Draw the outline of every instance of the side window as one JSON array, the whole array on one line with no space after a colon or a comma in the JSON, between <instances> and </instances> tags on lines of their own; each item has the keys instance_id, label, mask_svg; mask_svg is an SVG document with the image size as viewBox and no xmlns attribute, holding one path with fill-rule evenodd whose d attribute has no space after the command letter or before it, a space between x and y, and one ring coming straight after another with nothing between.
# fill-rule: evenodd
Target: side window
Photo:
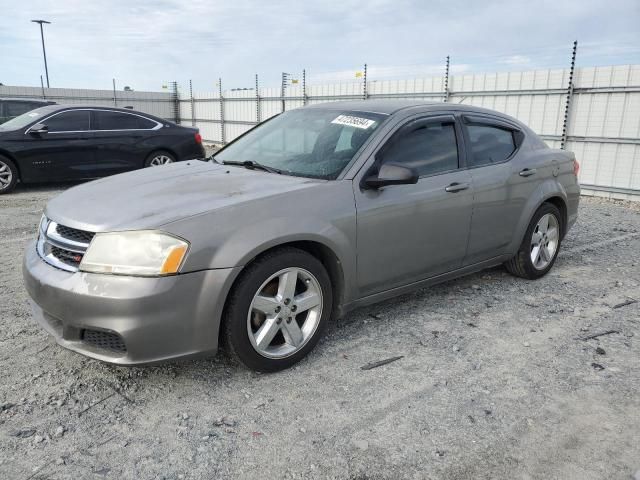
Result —
<instances>
[{"instance_id":1,"label":"side window","mask_svg":"<svg viewBox=\"0 0 640 480\"><path fill-rule=\"evenodd\" d=\"M72 111L67 111L53 116L43 122L48 128L50 132L63 132L67 131L71 132L80 131L85 131L89 130L90 120L90 110L74 110Z\"/></svg>"},{"instance_id":2,"label":"side window","mask_svg":"<svg viewBox=\"0 0 640 480\"><path fill-rule=\"evenodd\" d=\"M458 158L458 152L454 122L449 120L445 121L423 121L419 120L411 123L403 128L395 138L391 140L390 146L382 151L382 163L397 163L415 169L420 176L424 176L457 169L459 165Z\"/></svg>"},{"instance_id":3,"label":"side window","mask_svg":"<svg viewBox=\"0 0 640 480\"><path fill-rule=\"evenodd\" d=\"M150 129L154 127L155 123L147 119L134 115L112 111L102 111L96 110L94 113L94 130L116 130L139 129Z\"/></svg>"},{"instance_id":4,"label":"side window","mask_svg":"<svg viewBox=\"0 0 640 480\"><path fill-rule=\"evenodd\" d=\"M517 148L514 137L513 132L510 130L494 126L475 124L471 124L466 127L469 135L471 150L470 166L479 166L502 162L508 159Z\"/></svg>"}]
</instances>

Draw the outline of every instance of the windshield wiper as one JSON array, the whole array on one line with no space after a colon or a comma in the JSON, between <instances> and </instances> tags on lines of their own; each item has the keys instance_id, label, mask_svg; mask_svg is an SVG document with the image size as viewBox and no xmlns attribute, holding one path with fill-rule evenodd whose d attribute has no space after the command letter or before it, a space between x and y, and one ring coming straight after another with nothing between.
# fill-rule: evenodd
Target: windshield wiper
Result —
<instances>
[{"instance_id":1,"label":"windshield wiper","mask_svg":"<svg viewBox=\"0 0 640 480\"><path fill-rule=\"evenodd\" d=\"M283 171L273 167L268 166L255 162L251 160L247 160L245 161L223 161L222 164L225 165L235 165L242 166L246 168L251 170L256 169L262 170L271 173L282 174Z\"/></svg>"}]
</instances>

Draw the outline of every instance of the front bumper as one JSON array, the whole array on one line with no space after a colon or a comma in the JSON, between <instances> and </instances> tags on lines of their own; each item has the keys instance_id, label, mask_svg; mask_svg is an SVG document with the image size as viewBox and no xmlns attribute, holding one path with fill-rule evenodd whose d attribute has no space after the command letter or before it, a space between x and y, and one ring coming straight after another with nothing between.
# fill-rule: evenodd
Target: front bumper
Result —
<instances>
[{"instance_id":1,"label":"front bumper","mask_svg":"<svg viewBox=\"0 0 640 480\"><path fill-rule=\"evenodd\" d=\"M60 270L44 262L36 252L35 243L31 241L24 255L23 272L25 287L31 299L34 317L52 335L61 346L90 357L118 365L139 365L159 362L197 355L214 354L217 349L219 326L225 299L239 268L208 270L165 277L152 278L95 274ZM114 349L111 340L120 338L121 342ZM95 342L96 337L109 340Z\"/></svg>"}]
</instances>

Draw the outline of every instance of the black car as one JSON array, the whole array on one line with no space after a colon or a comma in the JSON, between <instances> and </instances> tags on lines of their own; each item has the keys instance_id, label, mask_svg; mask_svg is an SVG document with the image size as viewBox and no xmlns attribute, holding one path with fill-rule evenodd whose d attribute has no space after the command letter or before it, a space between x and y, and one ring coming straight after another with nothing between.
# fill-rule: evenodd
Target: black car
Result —
<instances>
[{"instance_id":1,"label":"black car","mask_svg":"<svg viewBox=\"0 0 640 480\"><path fill-rule=\"evenodd\" d=\"M0 194L11 191L18 180L25 183L92 179L150 166L154 166L192 159L204 158L205 154L198 129L180 126L166 120L147 114L127 109L52 105L33 110L0 125Z\"/></svg>"},{"instance_id":2,"label":"black car","mask_svg":"<svg viewBox=\"0 0 640 480\"><path fill-rule=\"evenodd\" d=\"M38 99L12 98L0 98L0 124L25 113L43 106L56 104L57 102Z\"/></svg>"}]
</instances>

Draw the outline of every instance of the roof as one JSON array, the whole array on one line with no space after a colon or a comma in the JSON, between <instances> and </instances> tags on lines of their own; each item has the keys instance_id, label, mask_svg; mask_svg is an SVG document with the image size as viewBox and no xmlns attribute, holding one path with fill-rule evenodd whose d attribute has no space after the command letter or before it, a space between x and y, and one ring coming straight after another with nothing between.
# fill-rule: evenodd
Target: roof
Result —
<instances>
[{"instance_id":1,"label":"roof","mask_svg":"<svg viewBox=\"0 0 640 480\"><path fill-rule=\"evenodd\" d=\"M523 124L520 121L504 113L480 107L463 104L459 104L439 102L429 102L417 100L397 99L371 99L369 100L360 100L329 102L311 105L304 108L311 108L326 109L348 111L356 111L391 115L399 111L411 108L422 107L420 111L426 110L431 111L437 111L441 110L450 111L461 111L471 113L482 113L495 115L519 124Z\"/></svg>"},{"instance_id":2,"label":"roof","mask_svg":"<svg viewBox=\"0 0 640 480\"><path fill-rule=\"evenodd\" d=\"M395 99L372 99L368 100L357 100L330 102L311 105L306 108L334 109L358 111L374 113L391 114L402 109L416 106L433 105L439 105L439 103L434 103L420 102L415 100Z\"/></svg>"},{"instance_id":3,"label":"roof","mask_svg":"<svg viewBox=\"0 0 640 480\"><path fill-rule=\"evenodd\" d=\"M107 106L65 104L55 104L51 105L44 105L34 110L47 114L60 111L79 109L89 109L102 110L117 111L132 114L130 113L141 115L145 117L150 118L162 123L166 123L169 121L155 115L127 108L122 108Z\"/></svg>"}]
</instances>

